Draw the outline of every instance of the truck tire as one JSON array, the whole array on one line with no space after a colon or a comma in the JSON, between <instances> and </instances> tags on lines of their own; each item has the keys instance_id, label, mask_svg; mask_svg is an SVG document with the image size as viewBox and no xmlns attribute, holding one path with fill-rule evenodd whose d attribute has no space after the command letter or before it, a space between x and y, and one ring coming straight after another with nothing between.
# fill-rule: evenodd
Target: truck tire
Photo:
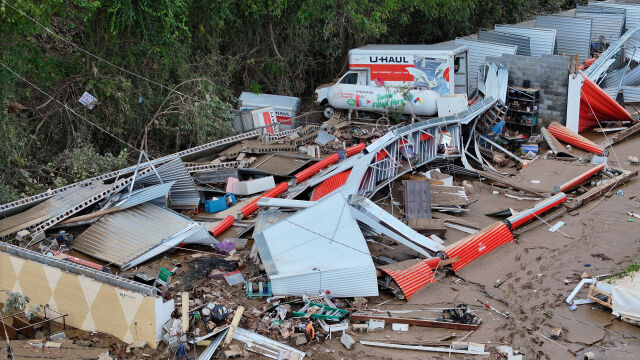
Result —
<instances>
[{"instance_id":1,"label":"truck tire","mask_svg":"<svg viewBox=\"0 0 640 360\"><path fill-rule=\"evenodd\" d=\"M329 104L325 104L322 108L323 114L326 119L330 119L335 113L335 109L330 105Z\"/></svg>"}]
</instances>

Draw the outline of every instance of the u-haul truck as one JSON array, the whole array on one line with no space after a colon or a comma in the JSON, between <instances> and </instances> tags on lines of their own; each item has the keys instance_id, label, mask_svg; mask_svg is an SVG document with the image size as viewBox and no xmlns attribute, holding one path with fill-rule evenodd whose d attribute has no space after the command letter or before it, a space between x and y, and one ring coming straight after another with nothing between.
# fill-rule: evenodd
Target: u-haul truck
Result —
<instances>
[{"instance_id":1,"label":"u-haul truck","mask_svg":"<svg viewBox=\"0 0 640 360\"><path fill-rule=\"evenodd\" d=\"M437 111L436 102L438 97L454 94L466 94L468 89L468 50L466 46L447 43L431 45L369 45L349 51L349 70L334 83L322 85L315 91L316 103L324 109L325 116L329 117L333 115L334 108L384 112L395 106L403 106L403 113L417 115L433 116Z\"/></svg>"}]
</instances>

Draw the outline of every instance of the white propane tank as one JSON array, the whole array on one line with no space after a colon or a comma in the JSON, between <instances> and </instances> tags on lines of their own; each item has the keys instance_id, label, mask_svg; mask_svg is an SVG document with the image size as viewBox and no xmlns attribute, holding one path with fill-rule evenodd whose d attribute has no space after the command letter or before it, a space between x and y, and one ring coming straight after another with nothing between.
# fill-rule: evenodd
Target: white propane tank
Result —
<instances>
[{"instance_id":1,"label":"white propane tank","mask_svg":"<svg viewBox=\"0 0 640 360\"><path fill-rule=\"evenodd\" d=\"M328 92L328 103L333 107L339 109L348 109L359 110L382 113L393 110L395 108L402 108L402 114L421 116L433 116L437 114L437 103L438 93L432 90L427 89L375 86L364 85L342 84L337 83L331 86Z\"/></svg>"}]
</instances>

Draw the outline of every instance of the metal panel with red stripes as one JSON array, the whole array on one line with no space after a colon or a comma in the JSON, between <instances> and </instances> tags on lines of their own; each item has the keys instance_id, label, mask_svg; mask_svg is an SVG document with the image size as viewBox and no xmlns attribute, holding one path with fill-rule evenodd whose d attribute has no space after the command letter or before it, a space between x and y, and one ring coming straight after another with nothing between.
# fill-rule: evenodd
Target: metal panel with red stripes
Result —
<instances>
[{"instance_id":1,"label":"metal panel with red stripes","mask_svg":"<svg viewBox=\"0 0 640 360\"><path fill-rule=\"evenodd\" d=\"M557 122L553 122L548 126L547 130L555 137L559 140L577 147L590 152L603 156L607 156L607 151L603 147L572 131Z\"/></svg>"},{"instance_id":2,"label":"metal panel with red stripes","mask_svg":"<svg viewBox=\"0 0 640 360\"><path fill-rule=\"evenodd\" d=\"M460 257L460 259L452 264L453 269L457 272L462 268L481 256L486 254L503 244L513 241L513 236L507 225L503 222L497 222L483 229L478 232L467 237L445 250L446 255L450 258Z\"/></svg>"},{"instance_id":3,"label":"metal panel with red stripes","mask_svg":"<svg viewBox=\"0 0 640 360\"><path fill-rule=\"evenodd\" d=\"M433 282L437 281L431 268L430 264L430 260L413 259L379 267L381 270L391 276L398 285L407 299L427 284Z\"/></svg>"}]
</instances>

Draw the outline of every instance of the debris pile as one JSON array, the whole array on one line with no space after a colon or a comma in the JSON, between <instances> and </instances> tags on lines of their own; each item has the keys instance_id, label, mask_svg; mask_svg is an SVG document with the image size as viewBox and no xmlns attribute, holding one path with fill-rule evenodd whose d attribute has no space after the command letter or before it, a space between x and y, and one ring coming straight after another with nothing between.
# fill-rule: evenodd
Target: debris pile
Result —
<instances>
[{"instance_id":1,"label":"debris pile","mask_svg":"<svg viewBox=\"0 0 640 360\"><path fill-rule=\"evenodd\" d=\"M48 308L43 318L27 319L25 308L3 310L4 333L9 339L50 337L47 342L27 340L19 349L54 349L74 358L142 357L210 359L223 353L225 358L245 357L249 352L275 359L300 359L317 352L356 351L368 347L523 359L517 343L490 342L473 333L497 321L512 320L532 334L557 344L574 355L583 349L569 348L563 327L554 326L547 336L523 323L522 317L500 309L513 303L482 289L459 284L495 262L519 258L524 247L515 244L525 233L543 225L558 242L580 236L563 221L551 222L611 195L627 196L618 188L637 175L637 156L623 163L612 147L640 130L637 112L631 106L639 62L630 48L640 30L628 20L616 36L594 37L595 8L610 3L579 7L575 17L542 16L535 20L537 28L524 32L513 26L497 25L495 30L480 32L479 40L461 39L443 50L456 56L452 63L416 63L414 91L401 99L376 93L376 103L410 101L421 104L420 95L454 96L464 70L477 75L464 89L473 95L461 102L437 101L439 117L369 108L356 84L341 81L325 93L325 111L299 114L299 99L243 93L237 125L244 133L152 160L143 151L134 166L0 206L0 238L7 243L1 250L11 256L10 273L16 276L0 285L34 298ZM631 276L639 269L633 267L616 275L584 276L565 302L574 310L581 304L599 303L624 321L639 323L638 282ZM58 282L61 271L73 271L90 311L96 297L115 297L113 302L125 306L126 329L99 327L91 312L77 306L56 315L62 305L42 296L29 285L31 277L45 277L55 294L71 284ZM522 60L549 60L556 44L560 54L577 55L548 66L570 65L566 92L551 90L550 76L520 80L527 73L516 70ZM81 338L56 342L56 334L35 333L61 319L79 330L105 332L122 342L117 346L91 346L95 354L77 352ZM411 302L443 283L486 295L479 299L440 298L432 309ZM133 316L145 311L157 342L141 342L131 330ZM577 43L568 43L564 21L580 27L589 22L590 35ZM153 310L129 293L104 290L87 279L144 294ZM566 107L566 121L549 114L558 100ZM450 89L430 75L456 78ZM587 299L575 299L582 286L590 284ZM478 55L484 47L499 51L492 57ZM30 264L38 262L54 270L35 271ZM380 92L385 79L368 77ZM496 280L495 290L506 282L515 290L510 278ZM625 208L631 222L640 215ZM426 331L441 332L425 341ZM356 49L373 54L379 47ZM17 303L19 294L2 300ZM533 289L530 280L519 288ZM405 46L393 51L410 52Z\"/></svg>"}]
</instances>

